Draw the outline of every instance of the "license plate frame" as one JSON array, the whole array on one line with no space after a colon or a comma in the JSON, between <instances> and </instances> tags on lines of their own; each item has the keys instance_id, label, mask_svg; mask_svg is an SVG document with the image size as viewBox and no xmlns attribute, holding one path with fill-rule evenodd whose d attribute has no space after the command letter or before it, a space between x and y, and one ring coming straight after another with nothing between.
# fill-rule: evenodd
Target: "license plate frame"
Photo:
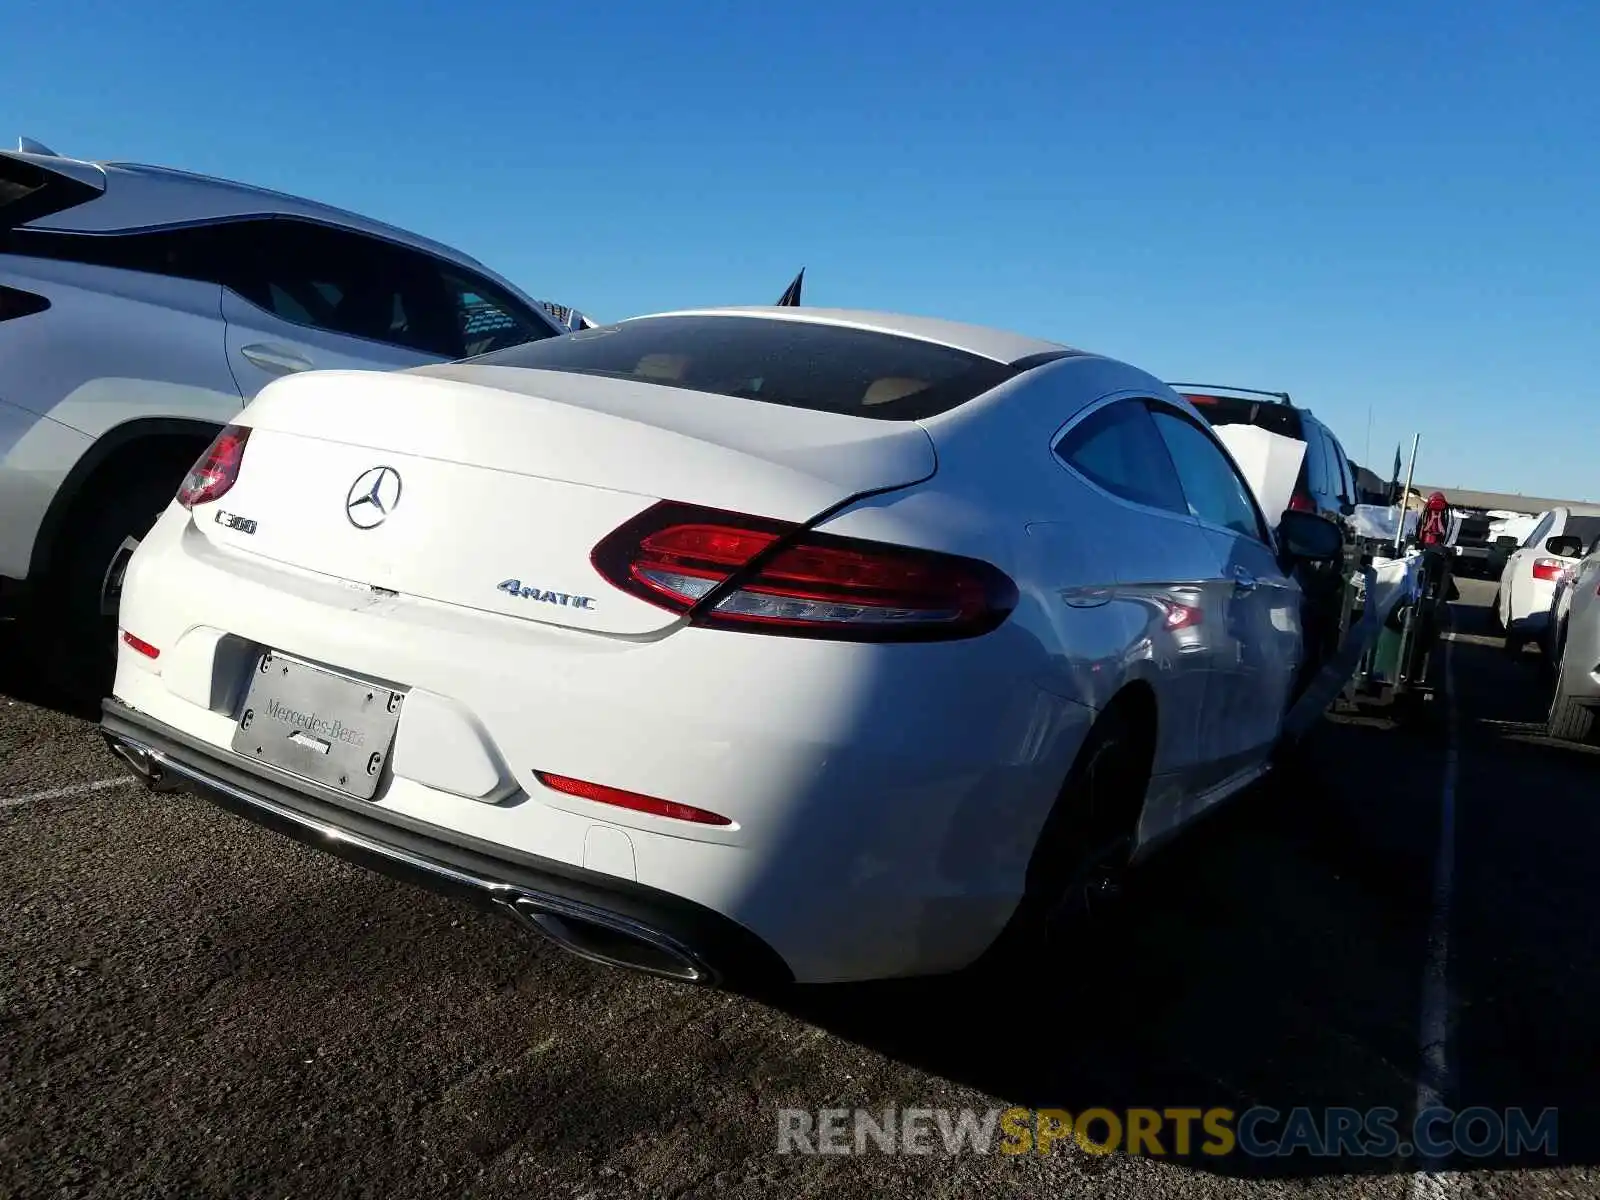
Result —
<instances>
[{"instance_id":1,"label":"license plate frame","mask_svg":"<svg viewBox=\"0 0 1600 1200\"><path fill-rule=\"evenodd\" d=\"M258 657L240 709L232 740L233 752L320 785L365 801L373 799L390 754L404 700L403 692L267 649Z\"/></svg>"}]
</instances>

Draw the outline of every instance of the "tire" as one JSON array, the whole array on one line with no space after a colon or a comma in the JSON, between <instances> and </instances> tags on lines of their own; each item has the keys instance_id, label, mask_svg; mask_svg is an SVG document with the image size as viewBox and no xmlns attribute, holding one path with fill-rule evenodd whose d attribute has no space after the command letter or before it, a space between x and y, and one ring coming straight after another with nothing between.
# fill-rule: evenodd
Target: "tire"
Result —
<instances>
[{"instance_id":1,"label":"tire","mask_svg":"<svg viewBox=\"0 0 1600 1200\"><path fill-rule=\"evenodd\" d=\"M984 968L1009 972L1028 968L1040 959L1060 961L1057 951L1070 951L1069 943L1092 931L1119 896L1134 847L1135 836L1151 774L1154 747L1153 724L1136 703L1118 699L1107 707L1092 727L1044 825L1027 872L1024 894L1010 921L979 964Z\"/></svg>"},{"instance_id":2,"label":"tire","mask_svg":"<svg viewBox=\"0 0 1600 1200\"><path fill-rule=\"evenodd\" d=\"M1564 663L1557 670L1552 702L1547 721L1547 734L1554 739L1571 742L1592 742L1595 732L1597 715L1594 709L1574 699L1565 692Z\"/></svg>"},{"instance_id":3,"label":"tire","mask_svg":"<svg viewBox=\"0 0 1600 1200\"><path fill-rule=\"evenodd\" d=\"M111 691L116 662L117 616L102 612L101 597L107 575L126 539L143 539L172 498L185 467L165 462L114 475L97 486L68 522L53 563L41 591L36 612L35 664L48 684L72 705L94 706Z\"/></svg>"},{"instance_id":4,"label":"tire","mask_svg":"<svg viewBox=\"0 0 1600 1200\"><path fill-rule=\"evenodd\" d=\"M1502 595L1498 587L1491 605L1489 618L1491 631L1496 634L1504 634L1505 626L1500 614L1500 608Z\"/></svg>"}]
</instances>

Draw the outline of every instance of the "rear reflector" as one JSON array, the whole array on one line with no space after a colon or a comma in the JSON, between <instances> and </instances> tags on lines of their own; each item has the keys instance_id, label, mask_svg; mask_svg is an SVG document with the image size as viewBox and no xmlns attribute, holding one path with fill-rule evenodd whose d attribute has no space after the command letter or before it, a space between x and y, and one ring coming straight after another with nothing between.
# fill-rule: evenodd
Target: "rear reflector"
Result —
<instances>
[{"instance_id":1,"label":"rear reflector","mask_svg":"<svg viewBox=\"0 0 1600 1200\"><path fill-rule=\"evenodd\" d=\"M1534 561L1532 569L1533 577L1538 580L1553 581L1560 579L1569 565L1566 560L1554 558L1539 558Z\"/></svg>"},{"instance_id":2,"label":"rear reflector","mask_svg":"<svg viewBox=\"0 0 1600 1200\"><path fill-rule=\"evenodd\" d=\"M185 509L192 509L195 505L217 501L232 488L237 479L250 432L248 427L229 425L222 430L205 453L201 455L179 488L176 498Z\"/></svg>"},{"instance_id":3,"label":"rear reflector","mask_svg":"<svg viewBox=\"0 0 1600 1200\"><path fill-rule=\"evenodd\" d=\"M614 586L669 611L688 614L693 625L853 641L923 641L972 637L995 629L1018 604L1016 585L1000 570L979 560L811 531L799 525L664 501L621 526L596 546L590 558L596 570Z\"/></svg>"},{"instance_id":4,"label":"rear reflector","mask_svg":"<svg viewBox=\"0 0 1600 1200\"><path fill-rule=\"evenodd\" d=\"M158 648L127 631L123 631L121 635L122 641L141 655L153 660L159 657L160 652Z\"/></svg>"},{"instance_id":5,"label":"rear reflector","mask_svg":"<svg viewBox=\"0 0 1600 1200\"><path fill-rule=\"evenodd\" d=\"M544 772L535 771L535 776L542 785L555 791L585 799L631 810L695 823L723 826L732 825L730 819L702 809L633 792Z\"/></svg>"},{"instance_id":6,"label":"rear reflector","mask_svg":"<svg viewBox=\"0 0 1600 1200\"><path fill-rule=\"evenodd\" d=\"M0 286L0 322L36 314L48 310L51 306L50 301L45 297L17 289Z\"/></svg>"}]
</instances>

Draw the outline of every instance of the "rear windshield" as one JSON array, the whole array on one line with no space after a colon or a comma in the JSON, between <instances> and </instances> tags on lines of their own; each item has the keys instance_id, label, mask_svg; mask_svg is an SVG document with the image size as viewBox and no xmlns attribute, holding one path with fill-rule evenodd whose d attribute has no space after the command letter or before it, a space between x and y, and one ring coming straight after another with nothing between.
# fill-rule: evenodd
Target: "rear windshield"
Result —
<instances>
[{"instance_id":1,"label":"rear windshield","mask_svg":"<svg viewBox=\"0 0 1600 1200\"><path fill-rule=\"evenodd\" d=\"M1212 426L1243 424L1256 426L1277 434L1298 439L1304 437L1298 411L1289 405L1268 399L1250 399L1202 394L1184 394Z\"/></svg>"},{"instance_id":2,"label":"rear windshield","mask_svg":"<svg viewBox=\"0 0 1600 1200\"><path fill-rule=\"evenodd\" d=\"M1581 540L1585 553L1592 551L1600 537L1600 516L1569 516L1563 528L1563 534L1575 537Z\"/></svg>"},{"instance_id":3,"label":"rear windshield","mask_svg":"<svg viewBox=\"0 0 1600 1200\"><path fill-rule=\"evenodd\" d=\"M475 364L570 372L649 383L791 406L885 420L914 420L947 411L987 391L1019 372L1017 368L969 353L912 338L796 320L737 316L671 316L642 318L515 346L467 360Z\"/></svg>"}]
</instances>

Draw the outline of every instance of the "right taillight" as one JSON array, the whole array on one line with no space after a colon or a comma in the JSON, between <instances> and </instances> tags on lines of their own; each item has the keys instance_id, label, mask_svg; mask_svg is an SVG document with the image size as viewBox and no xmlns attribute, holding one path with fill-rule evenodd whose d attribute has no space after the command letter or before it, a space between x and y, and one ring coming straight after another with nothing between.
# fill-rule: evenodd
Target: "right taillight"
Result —
<instances>
[{"instance_id":1,"label":"right taillight","mask_svg":"<svg viewBox=\"0 0 1600 1200\"><path fill-rule=\"evenodd\" d=\"M597 571L617 588L670 611L688 614L693 625L854 641L924 641L971 637L993 630L1015 609L1019 593L1010 578L990 564L969 558L810 531L801 525L663 501L617 529L596 546L590 558Z\"/></svg>"},{"instance_id":2,"label":"right taillight","mask_svg":"<svg viewBox=\"0 0 1600 1200\"><path fill-rule=\"evenodd\" d=\"M50 301L45 297L29 292L0 285L0 322L33 315L48 310L51 306Z\"/></svg>"},{"instance_id":3,"label":"right taillight","mask_svg":"<svg viewBox=\"0 0 1600 1200\"><path fill-rule=\"evenodd\" d=\"M1315 504L1306 493L1295 492L1291 496L1288 503L1289 510L1303 512L1316 512Z\"/></svg>"},{"instance_id":4,"label":"right taillight","mask_svg":"<svg viewBox=\"0 0 1600 1200\"><path fill-rule=\"evenodd\" d=\"M176 497L179 503L187 509L200 504L216 501L229 491L237 480L250 431L248 427L229 425L220 432L207 450L199 458L179 488Z\"/></svg>"},{"instance_id":5,"label":"right taillight","mask_svg":"<svg viewBox=\"0 0 1600 1200\"><path fill-rule=\"evenodd\" d=\"M1550 558L1539 558L1534 561L1532 569L1533 577L1538 580L1553 581L1559 580L1569 564L1562 559Z\"/></svg>"}]
</instances>

